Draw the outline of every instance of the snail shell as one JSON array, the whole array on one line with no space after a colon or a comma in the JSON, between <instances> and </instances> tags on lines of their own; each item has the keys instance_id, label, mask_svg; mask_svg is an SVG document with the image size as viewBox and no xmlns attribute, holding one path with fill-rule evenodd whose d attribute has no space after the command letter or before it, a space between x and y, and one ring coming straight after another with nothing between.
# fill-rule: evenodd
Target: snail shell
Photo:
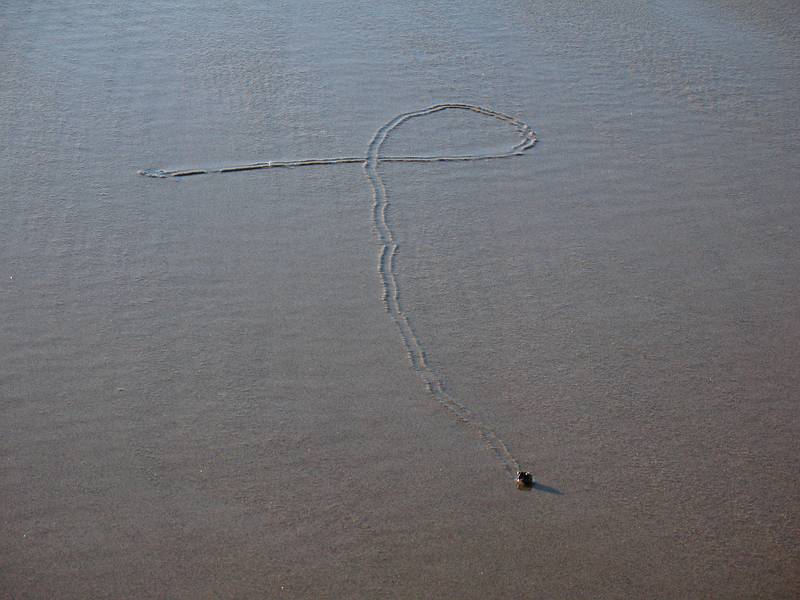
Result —
<instances>
[{"instance_id":1,"label":"snail shell","mask_svg":"<svg viewBox=\"0 0 800 600\"><path fill-rule=\"evenodd\" d=\"M523 471L519 471L516 480L516 484L519 490L528 490L535 486L535 481L530 473Z\"/></svg>"}]
</instances>

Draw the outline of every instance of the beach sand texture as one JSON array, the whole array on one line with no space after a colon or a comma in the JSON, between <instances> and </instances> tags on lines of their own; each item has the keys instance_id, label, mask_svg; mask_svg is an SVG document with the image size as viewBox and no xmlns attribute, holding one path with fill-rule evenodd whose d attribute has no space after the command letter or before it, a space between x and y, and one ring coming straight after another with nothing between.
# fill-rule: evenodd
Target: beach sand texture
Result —
<instances>
[{"instance_id":1,"label":"beach sand texture","mask_svg":"<svg viewBox=\"0 0 800 600\"><path fill-rule=\"evenodd\" d=\"M726 0L460 2L95 2L3 3L0 12L0 424L0 598L796 598L800 592L800 301L800 147L800 10L795 2ZM364 163L381 128L398 116L445 102L485 107L530 125L539 141L520 156L494 160ZM504 154L522 139L514 125L468 110L444 110L402 122L380 145L383 157ZM140 169L181 170L332 157L354 158L351 162L150 179ZM531 471L541 485L522 493L512 483L516 466ZM468 414L448 406L437 385Z\"/></svg>"}]
</instances>

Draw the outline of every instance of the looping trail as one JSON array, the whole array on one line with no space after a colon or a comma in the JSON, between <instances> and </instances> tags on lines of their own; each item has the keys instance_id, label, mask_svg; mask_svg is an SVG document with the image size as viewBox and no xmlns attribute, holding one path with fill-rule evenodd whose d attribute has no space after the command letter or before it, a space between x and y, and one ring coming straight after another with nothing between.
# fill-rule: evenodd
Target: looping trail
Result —
<instances>
[{"instance_id":1,"label":"looping trail","mask_svg":"<svg viewBox=\"0 0 800 600\"><path fill-rule=\"evenodd\" d=\"M398 247L395 234L387 217L389 200L378 166L384 162L435 162L480 160L506 158L521 155L534 146L537 140L534 132L529 125L509 115L476 105L460 103L445 103L398 115L379 129L371 140L365 157L345 157L263 162L213 169L198 169L176 170L146 169L139 172L143 175L160 178L179 177L211 173L226 173L261 169L356 163L362 163L372 189L373 203L372 208L373 224L380 246L377 269L381 280L384 307L396 324L411 365L434 399L452 415L455 420L478 435L512 477L521 469L518 461L494 431L486 426L464 405L448 393L443 379L431 368L427 353L415 330L408 314L401 305L397 263ZM521 138L519 142L507 151L502 153L441 156L381 156L381 148L392 132L408 120L433 114L445 110L466 110L504 122L515 128Z\"/></svg>"}]
</instances>

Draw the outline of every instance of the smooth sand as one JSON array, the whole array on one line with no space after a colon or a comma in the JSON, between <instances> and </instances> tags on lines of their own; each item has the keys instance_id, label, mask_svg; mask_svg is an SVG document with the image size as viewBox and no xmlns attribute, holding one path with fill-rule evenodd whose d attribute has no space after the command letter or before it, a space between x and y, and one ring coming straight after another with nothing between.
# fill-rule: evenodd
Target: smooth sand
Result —
<instances>
[{"instance_id":1,"label":"smooth sand","mask_svg":"<svg viewBox=\"0 0 800 600\"><path fill-rule=\"evenodd\" d=\"M453 3L158 3L41 2L0 8L0 190L0 598L796 598L800 590L799 346L798 71L800 16L794 3L734 1ZM448 100L492 107L530 122L542 140L527 157L481 163L382 165L399 252L398 275L404 305L447 387L507 444L544 487L520 493L491 452L433 400L410 367L396 329L381 304L369 185L359 164L159 180L137 176L139 168L217 167L251 161L363 155L376 129L398 114ZM464 115L441 115L402 126L386 144L392 151L470 151L506 147L508 130Z\"/></svg>"}]
</instances>

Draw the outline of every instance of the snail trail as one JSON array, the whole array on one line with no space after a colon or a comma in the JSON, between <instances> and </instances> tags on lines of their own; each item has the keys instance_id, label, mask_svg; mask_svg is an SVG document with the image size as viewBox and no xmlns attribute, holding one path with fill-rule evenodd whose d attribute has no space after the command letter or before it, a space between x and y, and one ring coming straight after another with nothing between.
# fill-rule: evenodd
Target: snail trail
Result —
<instances>
[{"instance_id":1,"label":"snail trail","mask_svg":"<svg viewBox=\"0 0 800 600\"><path fill-rule=\"evenodd\" d=\"M398 115L380 128L371 140L365 157L345 157L261 162L210 170L206 169L169 170L147 169L140 171L142 175L159 178L180 177L212 173L227 173L261 169L356 163L362 163L372 190L372 212L373 226L380 245L377 269L381 282L384 307L397 327L411 365L433 398L460 423L477 434L494 454L505 470L514 477L521 489L534 486L531 475L521 470L519 463L501 439L466 407L449 393L441 377L431 368L427 353L400 301L397 260L398 248L395 234L387 217L389 199L379 169L382 162L408 162L412 163L480 160L506 158L521 155L534 146L538 139L529 125L511 116L484 107L461 103L445 103ZM445 110L459 110L470 111L505 123L513 127L520 136L520 141L505 152L496 153L443 156L383 156L380 151L393 131L409 120L426 116Z\"/></svg>"}]
</instances>

